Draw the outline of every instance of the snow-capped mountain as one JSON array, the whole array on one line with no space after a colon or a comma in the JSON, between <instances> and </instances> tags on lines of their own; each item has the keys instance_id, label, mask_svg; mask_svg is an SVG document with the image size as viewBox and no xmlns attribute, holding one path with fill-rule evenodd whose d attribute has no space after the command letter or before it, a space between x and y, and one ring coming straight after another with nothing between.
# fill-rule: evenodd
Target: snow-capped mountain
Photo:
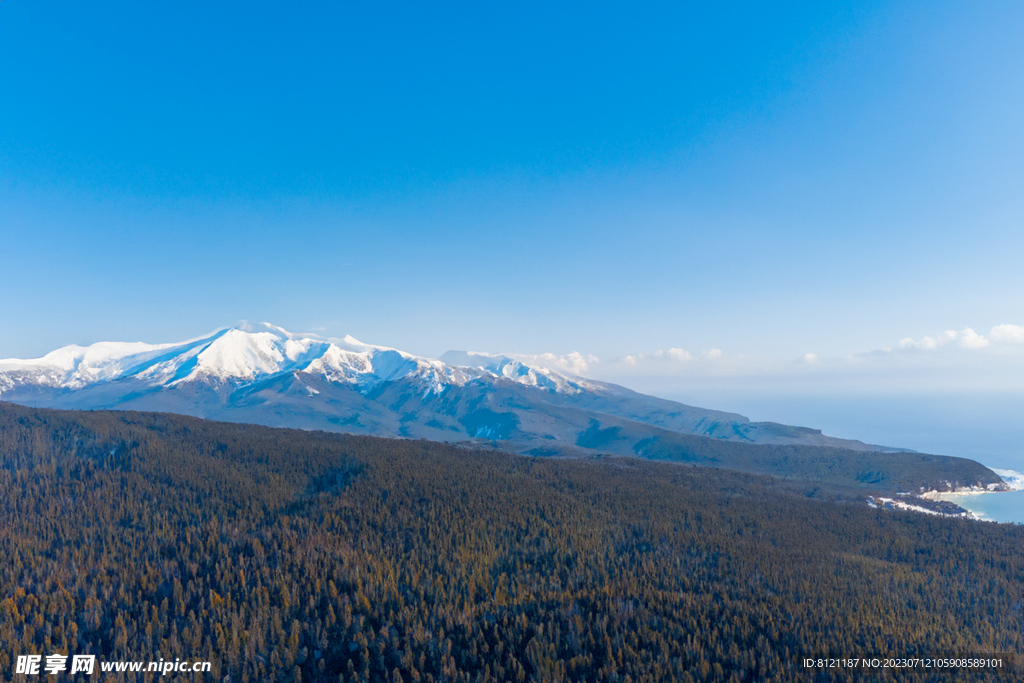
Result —
<instances>
[{"instance_id":1,"label":"snow-capped mountain","mask_svg":"<svg viewBox=\"0 0 1024 683\"><path fill-rule=\"evenodd\" d=\"M9 400L21 389L52 389L68 397L70 392L101 385L117 386L118 382L133 382L133 393L143 387L169 389L199 383L215 385L233 384L241 387L283 375L291 375L298 380L324 379L333 383L354 387L363 393L383 383L405 380L422 388L426 394L439 394L450 388L484 377L509 379L520 384L572 395L597 385L577 377L575 381L547 369L528 367L507 357L451 352L468 362L454 363L420 357L390 348L362 343L350 336L333 341L299 337L266 322L258 328L247 326L224 329L206 337L175 344L100 342L87 347L67 346L33 360L11 359L0 360L0 396Z\"/></svg>"},{"instance_id":2,"label":"snow-capped mountain","mask_svg":"<svg viewBox=\"0 0 1024 683\"><path fill-rule=\"evenodd\" d=\"M837 449L875 454L900 451L826 436L815 429L749 421L741 415L692 407L630 391L626 388L527 365L507 356L452 351L435 360L349 338L334 340L298 336L267 323L224 329L206 337L170 344L100 342L87 347L67 346L34 360L0 359L0 400L47 408L147 410L181 413L206 418L268 425L458 442L489 441L502 448L536 455L579 454L602 452L677 460L769 472L793 466L787 459L771 466L749 464L765 457L763 451L725 451L695 437L711 437L718 442ZM812 459L821 455L821 450L796 456Z\"/></svg>"},{"instance_id":3,"label":"snow-capped mountain","mask_svg":"<svg viewBox=\"0 0 1024 683\"><path fill-rule=\"evenodd\" d=\"M367 425L359 426L369 414L386 412L403 425L401 429L383 428L384 416L377 416L381 434L438 437L436 416L422 421L413 418L438 400L450 407L453 392L477 396L476 403L494 393L516 393L520 400L576 408L681 432L754 443L803 443L871 450L891 450L822 436L819 431L770 423L753 423L740 415L696 408L639 394L615 385L564 375L546 368L528 366L504 355L451 351L434 360L389 348L363 343L350 336L332 341L294 335L281 328L265 323L223 329L205 337L174 344L102 342L87 346L66 346L35 360L0 359L0 400L61 408L170 410L199 416L287 425L298 419L303 427L378 433ZM508 430L460 428L445 423L442 429L447 440L457 438L453 431L465 438L502 434ZM401 407L381 400L396 394L419 399L420 407L403 400ZM509 407L492 400L484 400L492 411L500 412ZM287 417L272 418L275 406L282 409L288 404Z\"/></svg>"}]
</instances>

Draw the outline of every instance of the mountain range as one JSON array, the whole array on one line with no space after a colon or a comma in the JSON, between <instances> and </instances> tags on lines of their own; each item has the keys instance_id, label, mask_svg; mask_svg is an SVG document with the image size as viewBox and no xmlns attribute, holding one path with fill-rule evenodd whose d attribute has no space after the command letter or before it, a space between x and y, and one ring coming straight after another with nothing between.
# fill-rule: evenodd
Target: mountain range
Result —
<instances>
[{"instance_id":1,"label":"mountain range","mask_svg":"<svg viewBox=\"0 0 1024 683\"><path fill-rule=\"evenodd\" d=\"M887 490L920 490L1002 486L999 476L971 460L924 454L830 437L810 428L751 421L741 415L695 407L634 392L623 387L524 364L505 355L451 351L434 360L347 337L338 341L298 335L266 323L257 326L241 325L182 343L158 344L109 342L60 348L36 360L0 359L0 400L39 407L87 410L106 409L172 412L225 421L484 445L535 456L612 454L636 456Z\"/></svg>"}]
</instances>

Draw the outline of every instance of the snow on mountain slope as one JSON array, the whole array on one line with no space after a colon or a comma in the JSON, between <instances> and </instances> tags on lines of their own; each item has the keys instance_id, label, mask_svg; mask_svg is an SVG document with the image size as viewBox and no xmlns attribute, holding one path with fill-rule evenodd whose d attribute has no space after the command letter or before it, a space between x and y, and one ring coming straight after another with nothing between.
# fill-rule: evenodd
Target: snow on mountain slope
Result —
<instances>
[{"instance_id":1,"label":"snow on mountain slope","mask_svg":"<svg viewBox=\"0 0 1024 683\"><path fill-rule=\"evenodd\" d=\"M441 361L450 365L481 369L497 377L503 377L528 386L536 387L563 394L577 394L584 391L599 391L606 385L577 377L571 379L548 368L528 366L504 355L495 355L478 352L448 351L440 357Z\"/></svg>"},{"instance_id":2,"label":"snow on mountain slope","mask_svg":"<svg viewBox=\"0 0 1024 683\"><path fill-rule=\"evenodd\" d=\"M440 360L424 358L386 347L365 344L349 336L338 342L299 337L265 322L257 331L240 328L225 329L207 337L178 344L100 342L87 347L69 346L54 351L41 358L0 360L0 396L19 386L32 386L76 390L92 385L131 378L151 386L168 387L190 382L253 382L284 373L301 373L321 376L330 381L371 387L381 383L407 379L419 382L428 392L441 393L449 386L459 386L486 375L507 378L524 385L569 393L580 391L579 384L550 370L528 367L506 358L491 367L448 364Z\"/></svg>"},{"instance_id":3,"label":"snow on mountain slope","mask_svg":"<svg viewBox=\"0 0 1024 683\"><path fill-rule=\"evenodd\" d=\"M211 335L176 344L100 342L87 347L68 346L33 360L0 360L0 399L59 408L164 410L223 419L417 437L441 439L488 437L544 438L574 447L591 419L622 419L674 432L751 443L820 445L874 451L889 449L826 437L816 430L769 423L753 423L740 415L693 407L633 392L625 388L526 365L505 355L451 351L434 360L386 347L367 344L349 336L337 341L297 335L267 323L223 329ZM579 418L566 421L567 409Z\"/></svg>"},{"instance_id":4,"label":"snow on mountain slope","mask_svg":"<svg viewBox=\"0 0 1024 683\"><path fill-rule=\"evenodd\" d=\"M167 357L175 357L188 352L209 341L209 338L180 344L157 344L109 342L100 342L87 347L72 345L55 350L38 359L0 359L0 392L25 384L75 389L99 382L108 381L141 372Z\"/></svg>"}]
</instances>

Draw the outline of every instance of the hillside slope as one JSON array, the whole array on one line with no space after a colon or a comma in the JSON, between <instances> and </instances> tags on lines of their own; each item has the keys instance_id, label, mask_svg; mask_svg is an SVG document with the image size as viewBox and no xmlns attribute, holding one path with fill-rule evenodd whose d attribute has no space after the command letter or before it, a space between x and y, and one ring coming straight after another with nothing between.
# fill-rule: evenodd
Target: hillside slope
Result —
<instances>
[{"instance_id":1,"label":"hillside slope","mask_svg":"<svg viewBox=\"0 0 1024 683\"><path fill-rule=\"evenodd\" d=\"M439 444L209 422L175 415L46 411L0 404L0 549L10 561L0 564L0 669L12 671L14 654L93 653L101 660L209 660L214 667L210 681L481 681L747 681L864 680L864 672L807 672L804 656L995 655L1024 651L1020 618L1024 595L1024 528L871 509L859 502L860 492L704 468L681 467L631 458L538 459ZM1023 672L902 669L900 681L1013 680Z\"/></svg>"}]
</instances>

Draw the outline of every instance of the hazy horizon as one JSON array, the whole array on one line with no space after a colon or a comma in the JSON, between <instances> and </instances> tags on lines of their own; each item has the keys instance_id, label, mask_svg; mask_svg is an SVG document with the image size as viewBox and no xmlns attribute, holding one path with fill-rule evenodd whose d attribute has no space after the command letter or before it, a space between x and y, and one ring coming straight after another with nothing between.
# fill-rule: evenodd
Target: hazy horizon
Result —
<instances>
[{"instance_id":1,"label":"hazy horizon","mask_svg":"<svg viewBox=\"0 0 1024 683\"><path fill-rule=\"evenodd\" d=\"M1024 426L1018 418L1024 413L1024 393L1007 389L959 393L939 386L930 391L897 390L878 384L864 384L856 367L845 375L816 367L795 369L791 364L774 364L772 371L753 376L727 372L729 367L691 365L693 358L676 358L664 353L645 364L624 362L621 358L605 364L594 356L534 356L512 353L521 360L569 373L618 383L631 389L694 406L737 413L756 421L770 421L819 429L828 435L892 447L901 447L922 452L971 458L989 466L1024 472ZM258 332L263 325L242 324L243 328ZM187 341L185 337L161 343ZM422 354L435 358L444 354ZM190 335L197 340L207 335ZM360 340L373 344L377 339Z\"/></svg>"}]
</instances>

